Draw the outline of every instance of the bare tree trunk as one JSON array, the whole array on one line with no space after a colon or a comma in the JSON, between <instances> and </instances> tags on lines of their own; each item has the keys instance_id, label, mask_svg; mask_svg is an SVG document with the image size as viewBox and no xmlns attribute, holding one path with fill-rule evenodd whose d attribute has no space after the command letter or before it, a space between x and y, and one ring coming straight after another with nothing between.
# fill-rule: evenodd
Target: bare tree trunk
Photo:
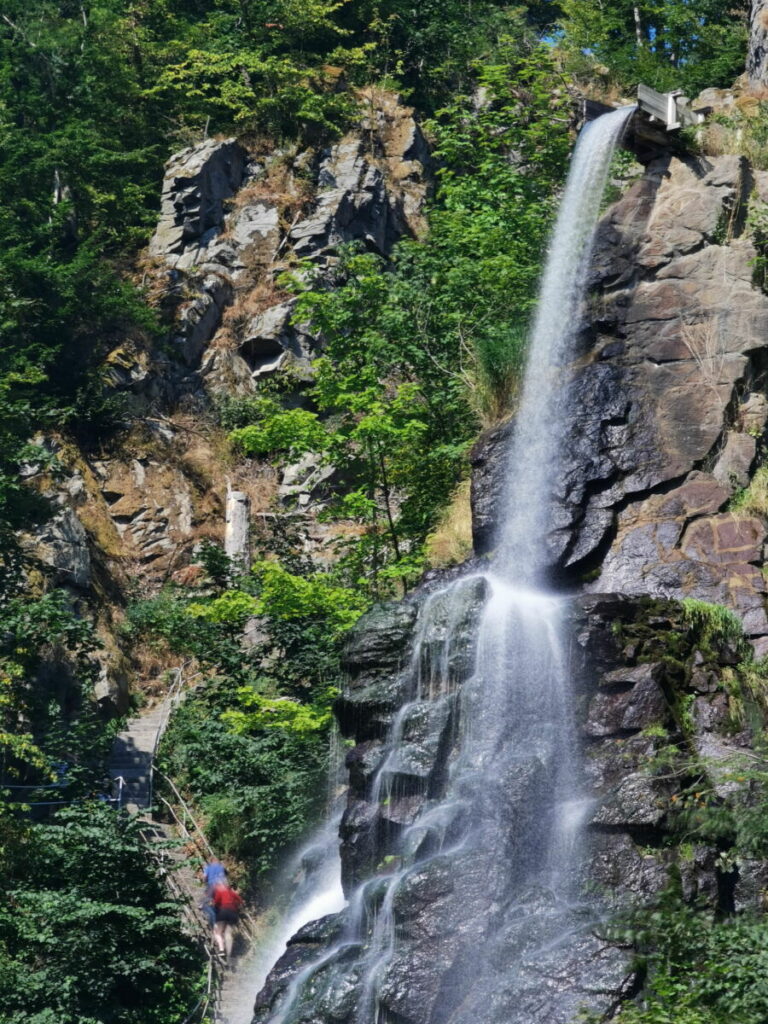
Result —
<instances>
[{"instance_id":1,"label":"bare tree trunk","mask_svg":"<svg viewBox=\"0 0 768 1024\"><path fill-rule=\"evenodd\" d=\"M633 8L635 27L635 31L637 47L641 49L643 45L642 26L639 7L636 4Z\"/></svg>"},{"instance_id":2,"label":"bare tree trunk","mask_svg":"<svg viewBox=\"0 0 768 1024\"><path fill-rule=\"evenodd\" d=\"M750 87L757 91L768 89L768 0L752 0L749 46L747 60L747 70Z\"/></svg>"}]
</instances>

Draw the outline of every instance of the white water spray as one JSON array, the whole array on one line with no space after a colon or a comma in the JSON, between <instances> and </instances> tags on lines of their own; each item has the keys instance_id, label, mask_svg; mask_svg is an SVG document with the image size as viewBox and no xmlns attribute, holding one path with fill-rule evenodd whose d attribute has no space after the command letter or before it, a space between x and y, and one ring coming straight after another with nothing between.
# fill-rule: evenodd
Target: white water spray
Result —
<instances>
[{"instance_id":1,"label":"white water spray","mask_svg":"<svg viewBox=\"0 0 768 1024\"><path fill-rule=\"evenodd\" d=\"M528 351L525 376L512 444L509 449L505 487L505 507L500 518L495 571L521 582L540 583L540 574L546 563L546 538L550 527L550 491L558 460L558 452L569 411L564 404L560 377L572 351L573 343L581 322L581 305L591 250L591 244L609 171L612 154L635 107L627 107L605 115L585 127L578 140L549 249Z\"/></svg>"}]
</instances>

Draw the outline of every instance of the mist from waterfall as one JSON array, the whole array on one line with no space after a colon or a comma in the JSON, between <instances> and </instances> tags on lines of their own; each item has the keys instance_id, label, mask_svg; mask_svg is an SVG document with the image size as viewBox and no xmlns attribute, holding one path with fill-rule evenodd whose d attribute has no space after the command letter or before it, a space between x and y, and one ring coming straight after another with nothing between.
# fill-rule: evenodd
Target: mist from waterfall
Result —
<instances>
[{"instance_id":1,"label":"mist from waterfall","mask_svg":"<svg viewBox=\"0 0 768 1024\"><path fill-rule=\"evenodd\" d=\"M311 1008L318 1000L355 991L354 1024L385 1024L393 1019L391 1006L398 998L398 973L409 970L399 953L398 909L430 871L450 880L441 935L434 938L434 955L446 964L443 983L419 1018L426 1024L465 1024L501 1020L506 1024L564 1024L580 1009L575 996L545 983L550 963L585 929L588 916L580 891L580 829L584 816L566 644L563 637L564 598L546 590L552 490L566 417L564 376L577 332L592 239L614 148L634 108L629 107L601 117L581 132L552 239L531 338L525 379L509 453L496 549L487 572L464 576L429 594L421 604L409 672L409 699L396 716L371 788L371 802L381 806L397 796L397 786L411 755L408 745L409 723L420 716L439 718L443 707L453 723L453 752L441 793L428 796L414 821L402 829L392 874L367 880L352 894L336 942L304 967L272 1009L269 1024L302 1024L319 1019ZM480 606L468 667L462 624L473 601ZM354 972L349 967L350 951L357 951Z\"/></svg>"}]
</instances>

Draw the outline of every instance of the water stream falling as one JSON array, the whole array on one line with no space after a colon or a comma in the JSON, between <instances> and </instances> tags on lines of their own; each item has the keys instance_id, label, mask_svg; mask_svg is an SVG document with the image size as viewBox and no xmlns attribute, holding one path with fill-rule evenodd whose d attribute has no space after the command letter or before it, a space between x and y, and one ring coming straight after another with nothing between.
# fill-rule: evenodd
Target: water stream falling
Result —
<instances>
[{"instance_id":1,"label":"water stream falling","mask_svg":"<svg viewBox=\"0 0 768 1024\"><path fill-rule=\"evenodd\" d=\"M439 786L433 779L421 794L419 812L400 830L390 871L367 880L352 895L334 941L301 968L261 1021L282 1024L335 1020L365 1024L417 1019L422 1024L564 1024L576 1015L583 993L569 988L580 941L591 918L580 891L579 827L584 815L562 622L566 599L547 590L551 494L566 416L561 378L571 356L593 236L613 150L634 108L625 108L597 119L582 132L573 159L543 278L522 395L508 457L506 491L490 572L465 576L428 595L421 603L408 676L409 699L397 714L371 787L371 802L383 808L407 798L419 773L418 748L411 739L420 722L429 743L451 744ZM408 925L425 892L432 901L428 936ZM465 625L472 618L475 624L469 641Z\"/></svg>"}]
</instances>

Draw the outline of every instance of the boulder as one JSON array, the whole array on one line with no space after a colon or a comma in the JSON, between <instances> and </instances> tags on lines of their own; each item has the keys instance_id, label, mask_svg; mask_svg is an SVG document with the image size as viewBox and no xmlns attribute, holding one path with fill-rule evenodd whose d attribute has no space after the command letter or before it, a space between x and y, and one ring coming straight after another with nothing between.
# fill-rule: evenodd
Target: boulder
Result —
<instances>
[{"instance_id":1,"label":"boulder","mask_svg":"<svg viewBox=\"0 0 768 1024\"><path fill-rule=\"evenodd\" d=\"M52 569L56 582L85 591L90 587L92 579L91 555L87 534L74 509L65 505L51 518L46 521L34 534L33 543L35 555L45 565Z\"/></svg>"},{"instance_id":2,"label":"boulder","mask_svg":"<svg viewBox=\"0 0 768 1024\"><path fill-rule=\"evenodd\" d=\"M201 240L210 240L223 225L226 201L232 197L242 184L246 165L246 152L233 138L220 141L209 139L202 143L183 150L171 157L166 165L162 192L160 221L150 244L150 253L175 266L179 255L188 247Z\"/></svg>"}]
</instances>

